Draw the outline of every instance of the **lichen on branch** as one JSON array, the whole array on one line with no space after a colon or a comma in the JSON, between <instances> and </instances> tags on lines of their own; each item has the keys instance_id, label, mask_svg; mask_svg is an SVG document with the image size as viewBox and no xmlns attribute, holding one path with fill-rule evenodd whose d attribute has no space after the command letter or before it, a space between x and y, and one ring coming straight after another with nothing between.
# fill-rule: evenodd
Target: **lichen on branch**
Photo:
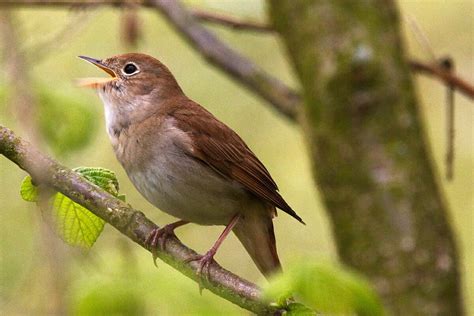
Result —
<instances>
[{"instance_id":1,"label":"lichen on branch","mask_svg":"<svg viewBox=\"0 0 474 316\"><path fill-rule=\"evenodd\" d=\"M114 227L123 234L147 250L146 239L152 230L158 227L141 212L97 186L89 182L78 173L63 166L51 158L38 151L29 143L16 136L12 130L0 125L0 153L31 175L35 184L49 187L63 194L72 200L81 205ZM172 237L166 240L164 251L158 249L157 254L159 258L185 275L194 280L201 283L203 287L229 301L257 314L273 314L279 309L261 300L261 291L256 285L224 269L215 262L209 265L209 279L200 279L196 273L198 266L196 261L185 262L186 260L195 257L197 253L183 244L176 238Z\"/></svg>"}]
</instances>

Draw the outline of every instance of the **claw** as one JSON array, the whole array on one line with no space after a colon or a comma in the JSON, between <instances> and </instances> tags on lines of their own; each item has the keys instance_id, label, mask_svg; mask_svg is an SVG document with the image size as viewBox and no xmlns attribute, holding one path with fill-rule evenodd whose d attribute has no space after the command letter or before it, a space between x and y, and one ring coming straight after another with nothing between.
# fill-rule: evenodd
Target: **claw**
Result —
<instances>
[{"instance_id":1,"label":"claw","mask_svg":"<svg viewBox=\"0 0 474 316\"><path fill-rule=\"evenodd\" d=\"M185 263L188 263L192 261L198 261L198 267L195 273L199 276L200 280L198 283L199 285L199 289L201 295L204 288L202 282L204 277L206 281L210 282L210 273L209 269L211 263L215 262L214 257L215 253L214 249L210 249L206 254L202 255L197 255L192 257L185 260Z\"/></svg>"},{"instance_id":2,"label":"claw","mask_svg":"<svg viewBox=\"0 0 474 316\"><path fill-rule=\"evenodd\" d=\"M148 247L152 254L153 260L154 265L157 267L156 258L157 260L157 249L158 241L162 235L161 229L156 228L155 227L145 241L145 243ZM160 245L161 247L161 242Z\"/></svg>"},{"instance_id":3,"label":"claw","mask_svg":"<svg viewBox=\"0 0 474 316\"><path fill-rule=\"evenodd\" d=\"M166 240L172 237L176 237L173 230L180 226L187 224L187 222L183 221L179 221L174 223L168 224L161 228L154 228L150 234L145 241L145 245L147 245L152 254L153 258L154 265L157 266L156 262L157 256L158 258L157 252L158 246L163 252L166 247Z\"/></svg>"}]
</instances>

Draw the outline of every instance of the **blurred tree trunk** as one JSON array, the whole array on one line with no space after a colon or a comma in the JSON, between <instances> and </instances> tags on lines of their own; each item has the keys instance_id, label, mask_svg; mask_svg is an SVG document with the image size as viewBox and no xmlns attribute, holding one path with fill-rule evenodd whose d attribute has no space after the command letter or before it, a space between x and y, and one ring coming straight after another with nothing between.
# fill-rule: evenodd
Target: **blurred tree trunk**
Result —
<instances>
[{"instance_id":1,"label":"blurred tree trunk","mask_svg":"<svg viewBox=\"0 0 474 316\"><path fill-rule=\"evenodd\" d=\"M38 98L35 92L32 78L30 76L30 64L25 51L21 49L22 39L21 24L15 13L8 10L0 10L0 35L2 52L6 69L8 92L8 106L14 114L23 131L31 142L37 146L44 146L44 142L40 134L38 123ZM35 291L34 286L40 286L49 299L43 297L26 302L21 306L25 311L31 309L40 314L57 315L67 315L67 298L69 282L69 264L65 246L50 230L44 222L40 221L38 235L33 236L39 249L39 256L34 259L38 260L34 264L39 266L34 272L27 288ZM20 302L23 297L17 297Z\"/></svg>"},{"instance_id":2,"label":"blurred tree trunk","mask_svg":"<svg viewBox=\"0 0 474 316\"><path fill-rule=\"evenodd\" d=\"M350 1L338 0L317 1L299 0L269 0L270 16L276 29L281 34L304 90L305 110L301 117L314 163L315 177L331 219L340 258L369 277L384 300L388 310L397 315L461 315L462 309L457 254L444 200L433 169L432 162L403 49L399 27L398 11L391 0Z\"/></svg>"}]
</instances>

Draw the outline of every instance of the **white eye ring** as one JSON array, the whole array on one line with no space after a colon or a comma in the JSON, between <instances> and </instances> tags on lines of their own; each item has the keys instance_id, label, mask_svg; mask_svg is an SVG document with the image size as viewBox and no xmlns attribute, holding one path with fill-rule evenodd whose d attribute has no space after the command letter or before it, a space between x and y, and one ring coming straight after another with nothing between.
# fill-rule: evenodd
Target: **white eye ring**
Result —
<instances>
[{"instance_id":1,"label":"white eye ring","mask_svg":"<svg viewBox=\"0 0 474 316\"><path fill-rule=\"evenodd\" d=\"M136 74L139 72L139 68L138 67L135 63L131 62L127 62L125 66L121 69L122 73L126 76L131 76Z\"/></svg>"}]
</instances>

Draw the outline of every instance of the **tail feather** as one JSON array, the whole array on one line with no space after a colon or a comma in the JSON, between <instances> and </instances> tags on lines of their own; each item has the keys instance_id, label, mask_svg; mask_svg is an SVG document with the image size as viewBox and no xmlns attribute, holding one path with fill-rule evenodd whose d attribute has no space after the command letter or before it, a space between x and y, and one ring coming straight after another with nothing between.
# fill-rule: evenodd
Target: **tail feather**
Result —
<instances>
[{"instance_id":1,"label":"tail feather","mask_svg":"<svg viewBox=\"0 0 474 316\"><path fill-rule=\"evenodd\" d=\"M243 245L258 268L266 278L281 270L281 266L277 252L272 217L273 209L271 214L269 211L263 212L248 212L243 215L233 230L237 237Z\"/></svg>"}]
</instances>

